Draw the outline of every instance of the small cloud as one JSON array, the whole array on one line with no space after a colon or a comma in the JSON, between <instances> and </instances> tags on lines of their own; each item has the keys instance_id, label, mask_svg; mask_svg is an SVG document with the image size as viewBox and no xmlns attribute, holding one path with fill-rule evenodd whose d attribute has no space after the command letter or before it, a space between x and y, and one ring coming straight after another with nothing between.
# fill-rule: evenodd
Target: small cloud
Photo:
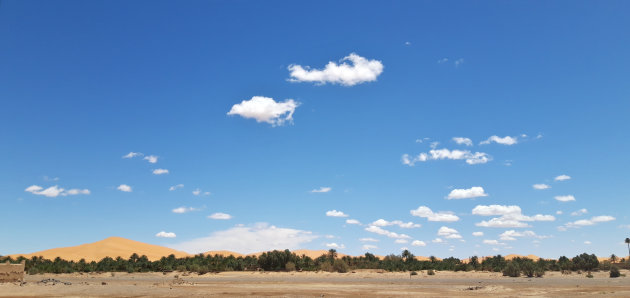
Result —
<instances>
[{"instance_id":1,"label":"small cloud","mask_svg":"<svg viewBox=\"0 0 630 298\"><path fill-rule=\"evenodd\" d=\"M400 234L383 229L380 227L372 225L371 225L364 229L366 230L366 231L386 236L390 238L403 239L410 239L411 237L405 234Z\"/></svg>"},{"instance_id":2,"label":"small cloud","mask_svg":"<svg viewBox=\"0 0 630 298\"><path fill-rule=\"evenodd\" d=\"M443 58L436 61L438 62L436 63L440 64L448 62L450 60L447 58Z\"/></svg>"},{"instance_id":3,"label":"small cloud","mask_svg":"<svg viewBox=\"0 0 630 298\"><path fill-rule=\"evenodd\" d=\"M472 235L476 237L479 237L484 236L484 233L480 231L476 231L478 232L473 232Z\"/></svg>"},{"instance_id":4,"label":"small cloud","mask_svg":"<svg viewBox=\"0 0 630 298\"><path fill-rule=\"evenodd\" d=\"M588 213L588 210L584 208L581 209L571 213L572 216L578 216L583 215Z\"/></svg>"},{"instance_id":5,"label":"small cloud","mask_svg":"<svg viewBox=\"0 0 630 298\"><path fill-rule=\"evenodd\" d=\"M504 245L504 243L501 243L497 240L486 240L488 239L484 240L483 241L484 244L493 245Z\"/></svg>"},{"instance_id":6,"label":"small cloud","mask_svg":"<svg viewBox=\"0 0 630 298\"><path fill-rule=\"evenodd\" d=\"M563 202L575 201L576 200L574 196L572 195L564 195L562 196L557 196L553 197L558 201Z\"/></svg>"},{"instance_id":7,"label":"small cloud","mask_svg":"<svg viewBox=\"0 0 630 298\"><path fill-rule=\"evenodd\" d=\"M143 154L139 152L129 152L129 153L123 156L122 158L128 159L140 156L144 155Z\"/></svg>"},{"instance_id":8,"label":"small cloud","mask_svg":"<svg viewBox=\"0 0 630 298\"><path fill-rule=\"evenodd\" d=\"M205 196L209 195L212 193L205 191L207 192L203 192L201 189L197 188L196 189L192 191L192 194L196 196L204 195Z\"/></svg>"},{"instance_id":9,"label":"small cloud","mask_svg":"<svg viewBox=\"0 0 630 298\"><path fill-rule=\"evenodd\" d=\"M333 210L331 210L326 212L326 216L331 217L347 217L349 216L341 211Z\"/></svg>"},{"instance_id":10,"label":"small cloud","mask_svg":"<svg viewBox=\"0 0 630 298\"><path fill-rule=\"evenodd\" d=\"M146 156L142 159L149 161L148 162L153 164L157 163L158 159L158 156L152 155L148 155L150 156Z\"/></svg>"},{"instance_id":11,"label":"small cloud","mask_svg":"<svg viewBox=\"0 0 630 298\"><path fill-rule=\"evenodd\" d=\"M175 238L176 236L176 234L172 232L168 232L162 231L155 235L156 237L165 238Z\"/></svg>"},{"instance_id":12,"label":"small cloud","mask_svg":"<svg viewBox=\"0 0 630 298\"><path fill-rule=\"evenodd\" d=\"M25 192L29 192L36 195L40 195L48 197L53 197L73 195L89 195L91 192L87 189L71 189L67 190L58 186L59 185L52 186L45 189L43 187L36 185L31 185L25 189Z\"/></svg>"},{"instance_id":13,"label":"small cloud","mask_svg":"<svg viewBox=\"0 0 630 298\"><path fill-rule=\"evenodd\" d=\"M382 73L384 67L380 60L369 60L354 53L352 53L340 60L342 63L338 64L332 61L328 62L324 69L320 70L293 64L288 67L290 73L290 77L289 81L294 82L314 82L322 85L327 83L340 84L346 86L353 86L362 83L376 81L378 76ZM347 65L346 61L352 63Z\"/></svg>"},{"instance_id":14,"label":"small cloud","mask_svg":"<svg viewBox=\"0 0 630 298\"><path fill-rule=\"evenodd\" d=\"M176 184L178 185L171 186L169 189L169 191L173 191L184 187L184 184Z\"/></svg>"},{"instance_id":15,"label":"small cloud","mask_svg":"<svg viewBox=\"0 0 630 298\"><path fill-rule=\"evenodd\" d=\"M457 230L444 226L442 226L438 231L437 235L440 236L441 236L447 239L461 239L462 237Z\"/></svg>"},{"instance_id":16,"label":"small cloud","mask_svg":"<svg viewBox=\"0 0 630 298\"><path fill-rule=\"evenodd\" d=\"M501 137L494 135L490 137L486 140L479 143L482 145L489 144L494 142L495 143L505 145L512 145L517 144L518 140L517 141L517 137L513 137L509 136Z\"/></svg>"},{"instance_id":17,"label":"small cloud","mask_svg":"<svg viewBox=\"0 0 630 298\"><path fill-rule=\"evenodd\" d=\"M318 189L314 189L309 192L313 193L326 193L331 191L333 189L330 187L321 187Z\"/></svg>"},{"instance_id":18,"label":"small cloud","mask_svg":"<svg viewBox=\"0 0 630 298\"><path fill-rule=\"evenodd\" d=\"M408 41L406 41L405 44L406 46L410 46L412 43Z\"/></svg>"},{"instance_id":19,"label":"small cloud","mask_svg":"<svg viewBox=\"0 0 630 298\"><path fill-rule=\"evenodd\" d=\"M464 160L468 165L485 164L493 159L487 154L482 152L477 152L473 153L467 150L448 150L450 149L433 149L426 153L423 152L418 155L414 157L407 154L403 154L401 160L404 165L413 166L418 162L425 162L431 160Z\"/></svg>"},{"instance_id":20,"label":"small cloud","mask_svg":"<svg viewBox=\"0 0 630 298\"><path fill-rule=\"evenodd\" d=\"M453 137L453 141L460 145L473 146L473 143L471 139L470 138L460 137Z\"/></svg>"},{"instance_id":21,"label":"small cloud","mask_svg":"<svg viewBox=\"0 0 630 298\"><path fill-rule=\"evenodd\" d=\"M565 231L569 228L578 228L586 226L592 226L597 224L598 223L607 222L616 220L616 218L612 216L603 215L601 216L597 216L593 217L590 219L583 219L572 222L567 223L564 225L557 228L561 231Z\"/></svg>"},{"instance_id":22,"label":"small cloud","mask_svg":"<svg viewBox=\"0 0 630 298\"><path fill-rule=\"evenodd\" d=\"M369 238L360 238L359 241L364 242L379 242L379 240L377 239L371 238L367 237Z\"/></svg>"},{"instance_id":23,"label":"small cloud","mask_svg":"<svg viewBox=\"0 0 630 298\"><path fill-rule=\"evenodd\" d=\"M425 247L426 245L427 244L423 241L418 240L414 240L411 244L412 246Z\"/></svg>"},{"instance_id":24,"label":"small cloud","mask_svg":"<svg viewBox=\"0 0 630 298\"><path fill-rule=\"evenodd\" d=\"M532 185L533 188L537 190L542 190L552 188L549 185L545 184L536 184Z\"/></svg>"},{"instance_id":25,"label":"small cloud","mask_svg":"<svg viewBox=\"0 0 630 298\"><path fill-rule=\"evenodd\" d=\"M282 102L277 102L272 98L260 96L254 96L249 100L243 100L241 103L233 105L227 115L238 115L244 118L254 119L259 123L265 122L270 124L274 127L283 125L286 123L292 123L293 119L292 117L295 110L300 104L292 99L288 99Z\"/></svg>"},{"instance_id":26,"label":"small cloud","mask_svg":"<svg viewBox=\"0 0 630 298\"><path fill-rule=\"evenodd\" d=\"M563 181L570 180L571 178L570 176L566 175L562 174L564 175L560 175L554 178L555 181Z\"/></svg>"},{"instance_id":27,"label":"small cloud","mask_svg":"<svg viewBox=\"0 0 630 298\"><path fill-rule=\"evenodd\" d=\"M444 243L444 239L443 241L441 238L437 238L431 241L434 243Z\"/></svg>"},{"instance_id":28,"label":"small cloud","mask_svg":"<svg viewBox=\"0 0 630 298\"><path fill-rule=\"evenodd\" d=\"M368 250L377 249L378 247L374 245L372 245L366 244L362 246L363 251L364 250Z\"/></svg>"},{"instance_id":29,"label":"small cloud","mask_svg":"<svg viewBox=\"0 0 630 298\"><path fill-rule=\"evenodd\" d=\"M420 224L416 224L412 222L406 222L406 223L399 220L389 221L383 219L379 219L379 220L373 222L371 225L382 227L396 225L402 228L420 228L421 226Z\"/></svg>"},{"instance_id":30,"label":"small cloud","mask_svg":"<svg viewBox=\"0 0 630 298\"><path fill-rule=\"evenodd\" d=\"M345 245L343 244L340 245L336 243L328 243L327 242L326 247L336 249L344 249L345 247Z\"/></svg>"},{"instance_id":31,"label":"small cloud","mask_svg":"<svg viewBox=\"0 0 630 298\"><path fill-rule=\"evenodd\" d=\"M208 218L218 220L228 220L232 218L232 216L228 214L219 212L215 213L212 213L214 214L208 216Z\"/></svg>"},{"instance_id":32,"label":"small cloud","mask_svg":"<svg viewBox=\"0 0 630 298\"><path fill-rule=\"evenodd\" d=\"M179 207L172 210L173 213L181 214L194 211L199 211L199 209L191 207L187 207L184 206L180 207Z\"/></svg>"},{"instance_id":33,"label":"small cloud","mask_svg":"<svg viewBox=\"0 0 630 298\"><path fill-rule=\"evenodd\" d=\"M128 185L124 184L122 184L117 187L117 190L124 192L132 192L132 187Z\"/></svg>"},{"instance_id":34,"label":"small cloud","mask_svg":"<svg viewBox=\"0 0 630 298\"><path fill-rule=\"evenodd\" d=\"M559 210L557 211L556 212L557 215L562 215L563 213L564 212Z\"/></svg>"},{"instance_id":35,"label":"small cloud","mask_svg":"<svg viewBox=\"0 0 630 298\"><path fill-rule=\"evenodd\" d=\"M464 59L463 58L459 58L461 59L458 59L455 61L454 62L455 67L458 67L464 63Z\"/></svg>"},{"instance_id":36,"label":"small cloud","mask_svg":"<svg viewBox=\"0 0 630 298\"><path fill-rule=\"evenodd\" d=\"M455 215L450 212L433 212L429 207L421 206L416 209L410 211L411 215L424 218L427 218L428 221L443 222L451 222L458 221L459 217Z\"/></svg>"},{"instance_id":37,"label":"small cloud","mask_svg":"<svg viewBox=\"0 0 630 298\"><path fill-rule=\"evenodd\" d=\"M354 219L347 219L346 222L348 224L361 225L361 224L358 220Z\"/></svg>"},{"instance_id":38,"label":"small cloud","mask_svg":"<svg viewBox=\"0 0 630 298\"><path fill-rule=\"evenodd\" d=\"M484 191L483 187L477 186L467 189L453 189L449 194L447 198L448 199L466 199L480 197L485 197L489 195Z\"/></svg>"},{"instance_id":39,"label":"small cloud","mask_svg":"<svg viewBox=\"0 0 630 298\"><path fill-rule=\"evenodd\" d=\"M584 240L584 244L588 245L592 244L591 241L587 241L589 240L585 241Z\"/></svg>"},{"instance_id":40,"label":"small cloud","mask_svg":"<svg viewBox=\"0 0 630 298\"><path fill-rule=\"evenodd\" d=\"M153 172L154 175L158 175L167 174L169 173L169 170L165 169L154 169Z\"/></svg>"},{"instance_id":41,"label":"small cloud","mask_svg":"<svg viewBox=\"0 0 630 298\"><path fill-rule=\"evenodd\" d=\"M394 242L398 244L404 244L408 243L408 240L404 239L396 239Z\"/></svg>"}]
</instances>

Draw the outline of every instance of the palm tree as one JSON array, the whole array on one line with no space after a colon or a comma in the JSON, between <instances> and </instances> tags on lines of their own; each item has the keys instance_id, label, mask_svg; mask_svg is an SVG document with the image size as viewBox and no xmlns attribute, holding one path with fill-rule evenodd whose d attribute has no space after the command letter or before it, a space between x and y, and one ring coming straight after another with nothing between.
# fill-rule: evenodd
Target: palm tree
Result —
<instances>
[{"instance_id":1,"label":"palm tree","mask_svg":"<svg viewBox=\"0 0 630 298\"><path fill-rule=\"evenodd\" d=\"M628 246L629 256L630 259L630 238L626 238L625 241L625 242Z\"/></svg>"},{"instance_id":2,"label":"palm tree","mask_svg":"<svg viewBox=\"0 0 630 298\"><path fill-rule=\"evenodd\" d=\"M333 260L337 257L337 253L335 249L330 249L328 252L328 258L332 259Z\"/></svg>"},{"instance_id":3,"label":"palm tree","mask_svg":"<svg viewBox=\"0 0 630 298\"><path fill-rule=\"evenodd\" d=\"M401 257L406 261L408 261L414 258L414 255L407 250L404 250L402 253Z\"/></svg>"},{"instance_id":4,"label":"palm tree","mask_svg":"<svg viewBox=\"0 0 630 298\"><path fill-rule=\"evenodd\" d=\"M610 257L611 264L612 263L616 263L617 259L618 259L616 255L614 254L613 253Z\"/></svg>"}]
</instances>

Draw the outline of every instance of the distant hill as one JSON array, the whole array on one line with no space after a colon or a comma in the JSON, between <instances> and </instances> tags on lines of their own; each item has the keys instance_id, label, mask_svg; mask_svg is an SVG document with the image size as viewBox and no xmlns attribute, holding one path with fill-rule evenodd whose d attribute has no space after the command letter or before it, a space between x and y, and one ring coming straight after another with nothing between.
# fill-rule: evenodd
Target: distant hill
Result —
<instances>
[{"instance_id":1,"label":"distant hill","mask_svg":"<svg viewBox=\"0 0 630 298\"><path fill-rule=\"evenodd\" d=\"M108 256L112 258L120 257L127 259L134 253L147 256L150 261L158 260L162 257L172 254L179 258L189 256L187 253L169 248L145 243L118 237L110 237L103 240L92 243L84 244L76 246L50 249L28 254L20 254L10 255L14 258L19 256L23 256L27 258L34 256L41 256L47 259L53 260L57 257L67 260L71 260L78 261L83 258L87 261L98 261Z\"/></svg>"}]
</instances>

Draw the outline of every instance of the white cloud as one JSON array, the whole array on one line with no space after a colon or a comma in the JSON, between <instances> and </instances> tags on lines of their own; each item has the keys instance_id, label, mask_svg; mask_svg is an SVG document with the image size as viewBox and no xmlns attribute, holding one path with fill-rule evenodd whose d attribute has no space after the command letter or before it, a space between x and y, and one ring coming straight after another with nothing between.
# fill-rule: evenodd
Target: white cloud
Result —
<instances>
[{"instance_id":1,"label":"white cloud","mask_svg":"<svg viewBox=\"0 0 630 298\"><path fill-rule=\"evenodd\" d=\"M350 216L346 214L341 211L333 210L331 210L326 212L326 216L333 217L347 217Z\"/></svg>"},{"instance_id":2,"label":"white cloud","mask_svg":"<svg viewBox=\"0 0 630 298\"><path fill-rule=\"evenodd\" d=\"M447 58L444 58L440 59L436 62L439 64L445 63L449 61L449 59Z\"/></svg>"},{"instance_id":3,"label":"white cloud","mask_svg":"<svg viewBox=\"0 0 630 298\"><path fill-rule=\"evenodd\" d=\"M404 154L401 159L404 165L413 166L418 162L425 162L431 160L465 160L467 164L472 165L480 164L484 164L492 160L492 159L487 153L479 152L472 153L471 151L467 150L451 150L444 148L442 149L433 149L426 153L421 153L417 156L413 157L407 154Z\"/></svg>"},{"instance_id":4,"label":"white cloud","mask_svg":"<svg viewBox=\"0 0 630 298\"><path fill-rule=\"evenodd\" d=\"M270 251L276 249L282 250L287 249L292 250L297 249L317 238L312 232L302 230L287 228L281 228L264 223L260 223L253 226L244 226L240 225L226 230L213 232L210 236L196 239L188 241L172 246L173 248L196 254L212 250L225 250L234 251L242 253L250 253L264 251Z\"/></svg>"},{"instance_id":5,"label":"white cloud","mask_svg":"<svg viewBox=\"0 0 630 298\"><path fill-rule=\"evenodd\" d=\"M455 67L458 67L464 63L464 59L463 58L459 58L461 59L458 59L455 61L454 62Z\"/></svg>"},{"instance_id":6,"label":"white cloud","mask_svg":"<svg viewBox=\"0 0 630 298\"><path fill-rule=\"evenodd\" d=\"M584 244L588 245L592 244L592 242L587 240L588 241L584 241Z\"/></svg>"},{"instance_id":7,"label":"white cloud","mask_svg":"<svg viewBox=\"0 0 630 298\"><path fill-rule=\"evenodd\" d=\"M346 223L349 224L361 225L361 224L358 220L354 219L348 219L347 218Z\"/></svg>"},{"instance_id":8,"label":"white cloud","mask_svg":"<svg viewBox=\"0 0 630 298\"><path fill-rule=\"evenodd\" d=\"M563 202L575 201L575 197L572 195L565 195L561 196L557 196L553 197L558 201Z\"/></svg>"},{"instance_id":9,"label":"white cloud","mask_svg":"<svg viewBox=\"0 0 630 298\"><path fill-rule=\"evenodd\" d=\"M345 248L345 245L343 244L340 245L336 243L325 243L326 247L331 248L337 249L341 249Z\"/></svg>"},{"instance_id":10,"label":"white cloud","mask_svg":"<svg viewBox=\"0 0 630 298\"><path fill-rule=\"evenodd\" d=\"M314 189L309 192L313 193L326 193L331 191L333 189L330 187L321 187L318 189Z\"/></svg>"},{"instance_id":11,"label":"white cloud","mask_svg":"<svg viewBox=\"0 0 630 298\"><path fill-rule=\"evenodd\" d=\"M169 172L169 170L165 169L154 169L153 172L153 174L157 175L168 174Z\"/></svg>"},{"instance_id":12,"label":"white cloud","mask_svg":"<svg viewBox=\"0 0 630 298\"><path fill-rule=\"evenodd\" d=\"M524 222L539 221L554 221L555 217L551 215L545 215L537 214L533 216L529 216L523 215L520 207L515 205L510 206L500 205L491 205L487 206L483 205L477 205L472 211L472 215L489 216L500 216L487 221L483 221L476 224L476 226L485 227L510 228L518 228L529 227L530 225Z\"/></svg>"},{"instance_id":13,"label":"white cloud","mask_svg":"<svg viewBox=\"0 0 630 298\"><path fill-rule=\"evenodd\" d=\"M207 192L203 192L201 189L197 188L196 189L192 191L192 194L196 196L204 195L205 196L209 195L212 193L205 191Z\"/></svg>"},{"instance_id":14,"label":"white cloud","mask_svg":"<svg viewBox=\"0 0 630 298\"><path fill-rule=\"evenodd\" d=\"M570 176L566 175L562 174L564 175L560 175L554 178L555 181L563 181L570 180L571 178Z\"/></svg>"},{"instance_id":15,"label":"white cloud","mask_svg":"<svg viewBox=\"0 0 630 298\"><path fill-rule=\"evenodd\" d=\"M581 209L571 213L572 216L578 216L583 215L588 213L588 210L584 208Z\"/></svg>"},{"instance_id":16,"label":"white cloud","mask_svg":"<svg viewBox=\"0 0 630 298\"><path fill-rule=\"evenodd\" d=\"M142 159L149 161L148 162L153 164L157 163L158 159L158 156L152 155L148 155L150 156L146 156Z\"/></svg>"},{"instance_id":17,"label":"white cloud","mask_svg":"<svg viewBox=\"0 0 630 298\"><path fill-rule=\"evenodd\" d=\"M364 242L377 242L380 240L373 238L360 238L359 241Z\"/></svg>"},{"instance_id":18,"label":"white cloud","mask_svg":"<svg viewBox=\"0 0 630 298\"><path fill-rule=\"evenodd\" d=\"M377 226L371 225L364 229L366 230L366 231L386 236L390 238L405 239L410 239L411 237L405 234L400 234L383 229Z\"/></svg>"},{"instance_id":19,"label":"white cloud","mask_svg":"<svg viewBox=\"0 0 630 298\"><path fill-rule=\"evenodd\" d=\"M228 220L232 218L232 216L228 214L219 212L215 213L214 213L208 216L209 219L222 220Z\"/></svg>"},{"instance_id":20,"label":"white cloud","mask_svg":"<svg viewBox=\"0 0 630 298\"><path fill-rule=\"evenodd\" d=\"M184 206L180 207L179 207L172 210L173 213L181 214L194 211L199 211L199 209L191 207L187 207Z\"/></svg>"},{"instance_id":21,"label":"white cloud","mask_svg":"<svg viewBox=\"0 0 630 298\"><path fill-rule=\"evenodd\" d=\"M396 225L402 228L420 228L421 226L420 224L416 224L412 222L408 222L406 223L399 220L389 221L383 219L379 219L379 220L373 222L372 225L378 226L380 227Z\"/></svg>"},{"instance_id":22,"label":"white cloud","mask_svg":"<svg viewBox=\"0 0 630 298\"><path fill-rule=\"evenodd\" d=\"M25 189L25 192L29 192L36 195L40 195L48 197L53 197L73 195L89 195L90 191L87 189L72 189L66 190L62 188L57 185L49 187L45 189L43 187L36 185L31 185Z\"/></svg>"},{"instance_id":23,"label":"white cloud","mask_svg":"<svg viewBox=\"0 0 630 298\"><path fill-rule=\"evenodd\" d=\"M362 249L365 250L377 249L378 247L374 245L373 245L366 244L362 246Z\"/></svg>"},{"instance_id":24,"label":"white cloud","mask_svg":"<svg viewBox=\"0 0 630 298\"><path fill-rule=\"evenodd\" d=\"M126 158L127 159L133 158L138 156L142 156L144 154L137 152L129 152L129 153L123 156L122 158Z\"/></svg>"},{"instance_id":25,"label":"white cloud","mask_svg":"<svg viewBox=\"0 0 630 298\"><path fill-rule=\"evenodd\" d=\"M132 192L132 187L128 185L124 184L122 184L117 187L117 190L124 192Z\"/></svg>"},{"instance_id":26,"label":"white cloud","mask_svg":"<svg viewBox=\"0 0 630 298\"><path fill-rule=\"evenodd\" d=\"M483 241L484 244L493 245L504 245L504 243L501 243L497 240L486 240L488 239L484 240Z\"/></svg>"},{"instance_id":27,"label":"white cloud","mask_svg":"<svg viewBox=\"0 0 630 298\"><path fill-rule=\"evenodd\" d=\"M532 185L533 188L537 190L542 190L552 188L549 185L545 184L536 184Z\"/></svg>"},{"instance_id":28,"label":"white cloud","mask_svg":"<svg viewBox=\"0 0 630 298\"><path fill-rule=\"evenodd\" d=\"M243 100L241 103L233 105L227 115L238 115L244 118L254 119L259 123L265 122L270 124L273 126L282 126L287 122L292 123L293 119L292 117L295 110L300 104L292 99L288 99L282 102L277 102L272 98L260 96L254 96L249 100Z\"/></svg>"},{"instance_id":29,"label":"white cloud","mask_svg":"<svg viewBox=\"0 0 630 298\"><path fill-rule=\"evenodd\" d=\"M457 230L444 226L442 226L438 231L437 235L440 236L441 236L447 239L461 239L462 237Z\"/></svg>"},{"instance_id":30,"label":"white cloud","mask_svg":"<svg viewBox=\"0 0 630 298\"><path fill-rule=\"evenodd\" d=\"M175 238L176 236L176 234L172 232L168 232L162 231L155 235L156 237L165 238Z\"/></svg>"},{"instance_id":31,"label":"white cloud","mask_svg":"<svg viewBox=\"0 0 630 298\"><path fill-rule=\"evenodd\" d=\"M173 191L177 189L179 189L184 187L184 184L176 184L178 185L171 186L169 189L169 191Z\"/></svg>"},{"instance_id":32,"label":"white cloud","mask_svg":"<svg viewBox=\"0 0 630 298\"><path fill-rule=\"evenodd\" d=\"M423 241L418 240L414 240L411 244L412 246L425 247L426 245L427 244Z\"/></svg>"},{"instance_id":33,"label":"white cloud","mask_svg":"<svg viewBox=\"0 0 630 298\"><path fill-rule=\"evenodd\" d=\"M378 76L382 73L384 67L380 60L369 60L354 53L352 53L340 60L340 64L331 61L326 65L324 69L320 70L293 64L288 67L290 73L290 77L289 81L294 82L315 82L319 84L327 84L325 83L340 84L346 86L353 86L360 83L376 81ZM346 63L348 60L350 64Z\"/></svg>"},{"instance_id":34,"label":"white cloud","mask_svg":"<svg viewBox=\"0 0 630 298\"><path fill-rule=\"evenodd\" d=\"M517 144L518 140L517 141L517 137L509 137L511 136L499 137L495 135L494 135L490 137L486 140L479 143L482 145L485 144L489 144L493 142L498 144L507 145L512 145Z\"/></svg>"},{"instance_id":35,"label":"white cloud","mask_svg":"<svg viewBox=\"0 0 630 298\"><path fill-rule=\"evenodd\" d=\"M452 140L458 144L460 145L473 146L473 143L471 139L470 138L460 137L453 137Z\"/></svg>"},{"instance_id":36,"label":"white cloud","mask_svg":"<svg viewBox=\"0 0 630 298\"><path fill-rule=\"evenodd\" d=\"M404 239L396 239L394 242L398 244L404 244L408 243L408 240Z\"/></svg>"},{"instance_id":37,"label":"white cloud","mask_svg":"<svg viewBox=\"0 0 630 298\"><path fill-rule=\"evenodd\" d=\"M444 239L443 241L441 238L437 238L431 241L434 243L444 243Z\"/></svg>"},{"instance_id":38,"label":"white cloud","mask_svg":"<svg viewBox=\"0 0 630 298\"><path fill-rule=\"evenodd\" d=\"M544 236L538 235L534 232L532 231L528 231L518 232L514 230L509 230L499 235L501 240L508 241L512 241L517 240L516 237L526 237L540 239L550 238L550 236Z\"/></svg>"},{"instance_id":39,"label":"white cloud","mask_svg":"<svg viewBox=\"0 0 630 298\"><path fill-rule=\"evenodd\" d=\"M568 228L577 228L586 226L590 226L603 222L607 222L616 220L616 218L612 216L602 215L604 216L597 216L593 217L590 219L583 219L572 222L567 223L564 225L557 228L561 231L565 231Z\"/></svg>"},{"instance_id":40,"label":"white cloud","mask_svg":"<svg viewBox=\"0 0 630 298\"><path fill-rule=\"evenodd\" d=\"M408 46L412 44L411 42L407 41L406 40L405 45L407 45Z\"/></svg>"},{"instance_id":41,"label":"white cloud","mask_svg":"<svg viewBox=\"0 0 630 298\"><path fill-rule=\"evenodd\" d=\"M563 213L564 212L559 210L557 211L556 212L557 215L562 215Z\"/></svg>"},{"instance_id":42,"label":"white cloud","mask_svg":"<svg viewBox=\"0 0 630 298\"><path fill-rule=\"evenodd\" d=\"M488 195L484 190L483 187L477 186L466 189L453 189L449 194L447 198L448 199L464 199L489 196Z\"/></svg>"},{"instance_id":43,"label":"white cloud","mask_svg":"<svg viewBox=\"0 0 630 298\"><path fill-rule=\"evenodd\" d=\"M458 221L459 217L455 215L450 212L439 212L435 213L429 208L425 206L421 206L416 209L410 211L411 215L420 217L425 218L429 221L444 222L451 222Z\"/></svg>"}]
</instances>

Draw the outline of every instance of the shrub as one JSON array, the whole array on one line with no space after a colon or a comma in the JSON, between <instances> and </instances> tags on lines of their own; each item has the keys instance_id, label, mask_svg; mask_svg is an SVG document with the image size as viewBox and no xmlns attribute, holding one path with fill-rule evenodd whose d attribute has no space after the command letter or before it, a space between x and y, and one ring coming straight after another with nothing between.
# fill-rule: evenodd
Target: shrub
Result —
<instances>
[{"instance_id":1,"label":"shrub","mask_svg":"<svg viewBox=\"0 0 630 298\"><path fill-rule=\"evenodd\" d=\"M522 263L521 268L524 274L528 277L533 277L535 272L535 266L533 262L529 262L527 261Z\"/></svg>"},{"instance_id":2,"label":"shrub","mask_svg":"<svg viewBox=\"0 0 630 298\"><path fill-rule=\"evenodd\" d=\"M285 266L285 269L288 271L294 271L296 270L296 266L295 263L291 262L287 262Z\"/></svg>"},{"instance_id":3,"label":"shrub","mask_svg":"<svg viewBox=\"0 0 630 298\"><path fill-rule=\"evenodd\" d=\"M588 278L592 278L595 277L591 274L590 270L586 276Z\"/></svg>"},{"instance_id":4,"label":"shrub","mask_svg":"<svg viewBox=\"0 0 630 298\"><path fill-rule=\"evenodd\" d=\"M616 266L612 266L610 269L610 277L613 278L620 277L621 275L618 267Z\"/></svg>"},{"instance_id":5,"label":"shrub","mask_svg":"<svg viewBox=\"0 0 630 298\"><path fill-rule=\"evenodd\" d=\"M545 272L544 268L539 268L541 267L537 268L536 269L534 273L535 273L535 277L541 278L540 277L544 276Z\"/></svg>"},{"instance_id":6,"label":"shrub","mask_svg":"<svg viewBox=\"0 0 630 298\"><path fill-rule=\"evenodd\" d=\"M319 268L321 271L332 272L334 271L333 266L331 263L327 262L324 262L320 264Z\"/></svg>"},{"instance_id":7,"label":"shrub","mask_svg":"<svg viewBox=\"0 0 630 298\"><path fill-rule=\"evenodd\" d=\"M435 271L433 269L429 269L427 272L428 275L435 275Z\"/></svg>"},{"instance_id":8,"label":"shrub","mask_svg":"<svg viewBox=\"0 0 630 298\"><path fill-rule=\"evenodd\" d=\"M340 273L344 273L348 272L349 268L347 264L342 260L336 258L333 264L333 270Z\"/></svg>"},{"instance_id":9,"label":"shrub","mask_svg":"<svg viewBox=\"0 0 630 298\"><path fill-rule=\"evenodd\" d=\"M414 271L412 271L411 273L410 271L410 276L418 275L418 273Z\"/></svg>"},{"instance_id":10,"label":"shrub","mask_svg":"<svg viewBox=\"0 0 630 298\"><path fill-rule=\"evenodd\" d=\"M520 268L516 262L509 262L508 264L503 271L503 276L515 277L519 277L521 272L520 273Z\"/></svg>"}]
</instances>

